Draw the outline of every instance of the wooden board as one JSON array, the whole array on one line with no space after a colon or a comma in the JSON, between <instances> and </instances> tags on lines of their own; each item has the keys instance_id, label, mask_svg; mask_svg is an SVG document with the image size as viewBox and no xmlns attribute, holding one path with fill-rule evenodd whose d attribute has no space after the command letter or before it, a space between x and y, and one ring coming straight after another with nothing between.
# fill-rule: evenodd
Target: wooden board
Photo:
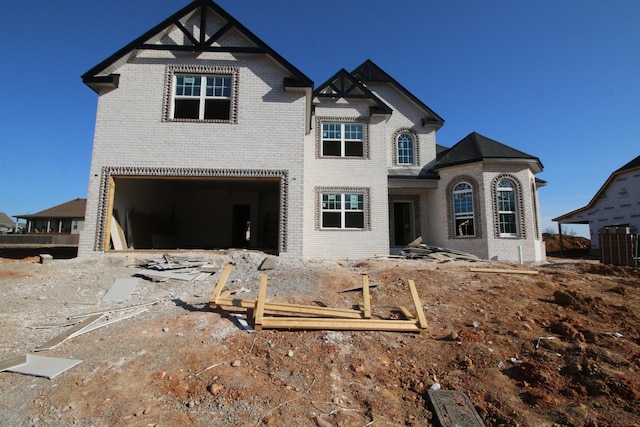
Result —
<instances>
[{"instance_id":1,"label":"wooden board","mask_svg":"<svg viewBox=\"0 0 640 427\"><path fill-rule=\"evenodd\" d=\"M366 274L362 274L362 279L363 287L362 285L363 293L363 317L367 319L371 319L371 301L369 289L369 276Z\"/></svg>"},{"instance_id":2,"label":"wooden board","mask_svg":"<svg viewBox=\"0 0 640 427\"><path fill-rule=\"evenodd\" d=\"M227 264L224 269L218 281L210 298L210 303L216 304L219 297L227 281L233 266L232 264Z\"/></svg>"},{"instance_id":3,"label":"wooden board","mask_svg":"<svg viewBox=\"0 0 640 427\"><path fill-rule=\"evenodd\" d=\"M537 275L539 271L533 270L521 270L501 269L487 268L473 267L468 271L474 272L497 273L516 274L520 274Z\"/></svg>"},{"instance_id":4,"label":"wooden board","mask_svg":"<svg viewBox=\"0 0 640 427\"><path fill-rule=\"evenodd\" d=\"M317 318L291 317L292 318L280 317L265 317L262 318L262 329L292 329L315 330L341 330L364 331L416 332L420 330L414 321L404 320L361 319L339 319Z\"/></svg>"},{"instance_id":5,"label":"wooden board","mask_svg":"<svg viewBox=\"0 0 640 427\"><path fill-rule=\"evenodd\" d=\"M256 304L255 315L254 328L257 330L262 330L262 325L263 317L265 306L266 293L267 279L267 275L261 275L259 292L258 299Z\"/></svg>"},{"instance_id":6,"label":"wooden board","mask_svg":"<svg viewBox=\"0 0 640 427\"><path fill-rule=\"evenodd\" d=\"M421 301L420 300L413 280L409 278L408 283L414 304L417 314L420 328L425 329L428 327L425 315L423 310Z\"/></svg>"}]
</instances>

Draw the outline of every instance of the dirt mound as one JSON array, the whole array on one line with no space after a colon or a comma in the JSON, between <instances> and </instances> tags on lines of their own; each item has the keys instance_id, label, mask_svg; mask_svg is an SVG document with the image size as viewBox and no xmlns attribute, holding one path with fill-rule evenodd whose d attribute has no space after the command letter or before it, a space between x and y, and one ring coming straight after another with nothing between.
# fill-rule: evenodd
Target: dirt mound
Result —
<instances>
[{"instance_id":1,"label":"dirt mound","mask_svg":"<svg viewBox=\"0 0 640 427\"><path fill-rule=\"evenodd\" d=\"M129 301L118 303L101 301L116 279L131 277L138 259L131 255L111 256L55 261L46 265L16 261L0 263L3 309L0 313L0 359L31 352L36 346L67 330L70 316L153 302L146 312L74 338L39 355L83 360L80 364L51 380L6 372L0 373L0 425L60 425L159 426L163 425L232 426L431 426L438 425L428 394L433 385L466 393L487 426L640 426L640 317L640 269L631 267L599 268L591 261L560 262L526 267L526 274L509 274L525 266L504 262L469 263L380 258L350 262L304 261L279 259L275 269L269 272L268 300L357 309L363 298L358 291L338 292L361 283L362 274L369 274L374 318L400 316L399 306L414 308L406 279L414 279L430 327L417 333L283 330L243 331L233 316L246 314L245 309L210 309L208 301L220 273L205 280L153 282L140 279ZM261 273L258 268L265 254L248 252L205 253L216 267L235 263L228 284L246 299L256 295ZM492 272L470 271L477 266L491 267ZM157 258L159 254L135 254L142 259Z\"/></svg>"},{"instance_id":2,"label":"dirt mound","mask_svg":"<svg viewBox=\"0 0 640 427\"><path fill-rule=\"evenodd\" d=\"M562 235L562 242L563 252L560 251L560 236L557 234L543 233L543 240L545 243L546 252L548 256L556 257L557 256L574 257L578 258L583 257L590 257L591 241L585 237L566 235Z\"/></svg>"}]
</instances>

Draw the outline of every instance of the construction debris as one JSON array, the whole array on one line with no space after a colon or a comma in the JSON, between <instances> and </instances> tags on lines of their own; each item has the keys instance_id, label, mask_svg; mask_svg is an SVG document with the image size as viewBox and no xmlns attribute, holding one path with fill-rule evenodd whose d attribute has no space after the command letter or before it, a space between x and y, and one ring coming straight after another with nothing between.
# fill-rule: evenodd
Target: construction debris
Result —
<instances>
[{"instance_id":1,"label":"construction debris","mask_svg":"<svg viewBox=\"0 0 640 427\"><path fill-rule=\"evenodd\" d=\"M255 330L270 329L336 330L416 332L427 327L426 319L413 280L407 280L417 315L413 315L406 308L398 310L405 316L405 320L385 319L372 319L371 298L369 292L369 278L367 274L362 275L362 290L363 300L360 310L355 310L294 304L270 302L266 301L266 294L268 278L266 274L261 275L258 299L236 299L230 297L231 291L223 291L233 266L229 263L223 270L210 299L210 308L226 307L247 308L247 319L251 320ZM269 315L264 312L276 312L278 316Z\"/></svg>"},{"instance_id":2,"label":"construction debris","mask_svg":"<svg viewBox=\"0 0 640 427\"><path fill-rule=\"evenodd\" d=\"M535 270L530 270L508 269L482 268L472 267L472 268L468 269L472 272L496 273L515 274L537 275L539 271Z\"/></svg>"},{"instance_id":3,"label":"construction debris","mask_svg":"<svg viewBox=\"0 0 640 427\"><path fill-rule=\"evenodd\" d=\"M25 363L14 365L6 369L7 371L52 379L61 373L82 362L81 360L62 358L54 358L27 354L25 357Z\"/></svg>"},{"instance_id":4,"label":"construction debris","mask_svg":"<svg viewBox=\"0 0 640 427\"><path fill-rule=\"evenodd\" d=\"M202 259L172 256L165 253L161 260L148 260L144 263L138 266L143 268L134 274L155 281L165 281L171 279L186 281L196 281L205 279L219 269Z\"/></svg>"},{"instance_id":5,"label":"construction debris","mask_svg":"<svg viewBox=\"0 0 640 427\"><path fill-rule=\"evenodd\" d=\"M401 254L410 259L418 258L436 262L463 261L476 262L481 260L480 258L472 254L460 251L427 245L421 242L423 238L419 237L404 248Z\"/></svg>"},{"instance_id":6,"label":"construction debris","mask_svg":"<svg viewBox=\"0 0 640 427\"><path fill-rule=\"evenodd\" d=\"M428 390L429 398L437 416L440 426L445 427L455 427L459 426L470 427L485 427L484 423L467 395L459 391L451 390L443 390L437 388Z\"/></svg>"}]
</instances>

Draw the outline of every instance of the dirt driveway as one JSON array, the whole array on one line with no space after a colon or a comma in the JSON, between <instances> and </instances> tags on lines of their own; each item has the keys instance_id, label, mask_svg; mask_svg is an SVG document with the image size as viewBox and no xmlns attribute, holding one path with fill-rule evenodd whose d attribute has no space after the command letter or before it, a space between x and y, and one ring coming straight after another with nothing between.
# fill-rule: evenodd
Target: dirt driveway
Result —
<instances>
[{"instance_id":1,"label":"dirt driveway","mask_svg":"<svg viewBox=\"0 0 640 427\"><path fill-rule=\"evenodd\" d=\"M640 268L604 266L592 261L557 260L543 265L527 266L505 263L470 263L381 258L340 262L279 259L275 269L268 272L268 298L277 301L352 309L361 302L361 292L337 292L361 284L361 274L369 274L374 317L399 318L398 306L412 307L406 279L414 279L430 327L418 333L382 332L271 330L248 332L237 325L233 311L209 308L208 301L220 272L203 280L154 282L140 278L128 302L104 301L103 297L117 279L132 278L144 260L161 258L162 253L132 253L40 263L38 259L0 260L0 359L33 352L35 347L66 331L82 315L110 311L113 319L128 311L123 308L144 305L146 311L68 340L53 349L36 353L42 356L77 359L83 362L51 379L10 372L0 372L0 425L7 426L223 426L355 426L438 425L427 391L436 382L444 390L457 390L467 394L486 426L640 426ZM227 287L250 299L257 295L263 253L239 251L188 253L221 268L231 261L234 265ZM535 270L538 274L486 273L469 271L471 266L506 270Z\"/></svg>"}]
</instances>

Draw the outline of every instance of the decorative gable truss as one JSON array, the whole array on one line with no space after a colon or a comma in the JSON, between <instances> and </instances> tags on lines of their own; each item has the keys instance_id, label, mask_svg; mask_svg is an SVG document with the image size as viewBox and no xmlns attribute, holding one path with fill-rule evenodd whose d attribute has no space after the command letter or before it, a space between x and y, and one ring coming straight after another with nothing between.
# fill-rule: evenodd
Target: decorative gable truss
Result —
<instances>
[{"instance_id":1,"label":"decorative gable truss","mask_svg":"<svg viewBox=\"0 0 640 427\"><path fill-rule=\"evenodd\" d=\"M210 0L196 0L191 3L115 53L82 75L83 82L98 93L118 88L119 76L116 72L119 67L137 56L144 50L168 51L197 56L205 52L251 53L266 54L289 73L290 77L284 79L284 88L304 88L310 91L313 87L313 82L301 72L220 7Z\"/></svg>"}]
</instances>

